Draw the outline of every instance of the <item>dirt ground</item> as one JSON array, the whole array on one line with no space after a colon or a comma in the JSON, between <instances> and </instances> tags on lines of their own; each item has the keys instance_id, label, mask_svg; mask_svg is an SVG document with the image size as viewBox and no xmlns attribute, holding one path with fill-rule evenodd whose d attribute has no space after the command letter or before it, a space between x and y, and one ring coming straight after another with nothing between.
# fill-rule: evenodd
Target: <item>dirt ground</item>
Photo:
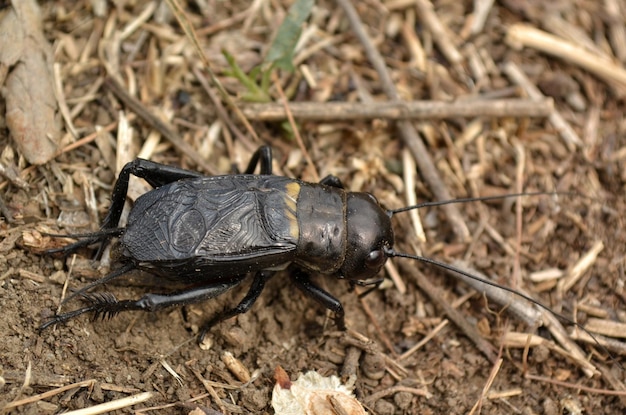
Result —
<instances>
[{"instance_id":1,"label":"dirt ground","mask_svg":"<svg viewBox=\"0 0 626 415\"><path fill-rule=\"evenodd\" d=\"M324 120L301 115L296 122L312 165L285 123L250 119L260 141L256 143L231 109L226 112L241 135L226 127L201 82L210 81L204 64L164 2L145 0L106 1L41 1L44 37L52 44L57 80L63 88L60 101L67 110L61 129L60 154L39 167L29 164L3 124L0 135L3 167L16 170L17 178L3 171L0 194L13 220L0 220L0 406L4 413L61 413L152 391L148 400L115 413L270 413L275 368L280 365L293 380L307 370L355 381L355 396L371 414L574 414L621 414L626 411L624 325L626 321L625 261L626 255L626 123L623 116L625 84L580 65L571 55L558 57L529 46L517 51L504 39L516 23L544 31L599 56L606 56L622 72L626 61L626 4L618 1L501 1L491 5L484 24L471 33L478 16L471 1L433 1L434 11L447 35L437 34L421 8L430 2L354 2L371 38L382 56L402 99L466 103L525 98L524 88L506 74L506 65L514 64L548 97L580 142L563 140L564 132L545 117L511 111L504 116L454 115L414 122L448 191L454 198L540 191L563 193L460 205L460 213L469 230L468 238L459 238L442 207L420 209L427 242L419 242L408 213L394 215L395 249L451 263L459 260L504 285L520 289L572 320L606 329L593 331L606 347L574 338L572 325L565 323L566 337L581 349L583 364L544 326L529 324L440 269L408 259L391 259L400 276L360 299L345 282L330 276L315 279L344 304L349 331L338 332L329 313L298 291L284 272L275 275L250 312L216 325L202 348L193 340L201 323L242 297L250 282L212 301L153 313L127 312L103 321L82 316L40 333L37 328L56 311L66 282L71 290L106 274L115 261L92 261L95 250L85 249L65 259L39 253L68 242L40 234L95 231L106 214L115 174L125 162L138 156L207 173L193 158L199 156L213 171L229 173L232 161L242 169L260 142L273 146L275 173L313 181L328 174L337 175L350 190L371 192L389 209L406 205L406 173L414 171L400 125L382 116L348 120L330 112ZM306 23L303 46L294 54L298 75L275 71L291 102L345 103L387 102L379 78L339 6L320 0ZM241 108L246 108L242 83L228 74L221 48L229 51L245 73L261 62L290 1L227 2L190 0L182 3L214 71ZM98 288L121 298L138 298L145 292L166 292L169 287L149 275L135 274ZM124 101L106 79L116 75L144 108L167 122L194 154L157 132L154 123ZM447 315L445 305L453 305L480 339L473 340ZM435 198L422 173L412 190L420 202ZM448 40L460 53L460 61L453 62L439 41ZM251 374L249 381L229 364L228 353ZM63 312L81 307L80 300L63 305ZM511 333L526 333L515 346L510 339ZM432 284L429 290L417 283L421 277ZM273 80L272 100L281 102ZM144 192L138 182L132 194ZM556 279L531 279L548 274ZM476 341L490 345L484 352Z\"/></svg>"}]
</instances>

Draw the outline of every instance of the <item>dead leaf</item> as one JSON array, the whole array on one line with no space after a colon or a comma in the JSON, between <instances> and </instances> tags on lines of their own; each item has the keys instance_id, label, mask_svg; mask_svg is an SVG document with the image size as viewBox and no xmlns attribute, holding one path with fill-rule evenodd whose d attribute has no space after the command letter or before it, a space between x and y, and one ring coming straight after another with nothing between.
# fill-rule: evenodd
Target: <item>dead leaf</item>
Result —
<instances>
[{"instance_id":1,"label":"dead leaf","mask_svg":"<svg viewBox=\"0 0 626 415\"><path fill-rule=\"evenodd\" d=\"M277 415L316 415L320 414L337 415L366 415L365 410L352 393L352 388L342 384L337 376L324 377L313 370L301 375L295 382L291 382L285 371L279 365L275 372L276 383L272 394L272 405Z\"/></svg>"},{"instance_id":2,"label":"dead leaf","mask_svg":"<svg viewBox=\"0 0 626 415\"><path fill-rule=\"evenodd\" d=\"M43 35L39 8L35 0L13 0L11 9L5 14L0 23L0 81L6 80L2 93L6 101L6 122L12 137L18 146L20 152L31 164L43 164L50 160L56 152L60 138L60 122L52 72L52 48Z\"/></svg>"}]
</instances>

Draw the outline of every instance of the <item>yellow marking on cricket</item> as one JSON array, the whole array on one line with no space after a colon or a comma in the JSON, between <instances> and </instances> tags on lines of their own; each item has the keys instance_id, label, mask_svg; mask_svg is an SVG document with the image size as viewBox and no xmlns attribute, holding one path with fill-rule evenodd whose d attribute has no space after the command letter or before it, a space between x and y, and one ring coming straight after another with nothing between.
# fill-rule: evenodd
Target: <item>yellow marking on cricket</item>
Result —
<instances>
[{"instance_id":1,"label":"yellow marking on cricket","mask_svg":"<svg viewBox=\"0 0 626 415\"><path fill-rule=\"evenodd\" d=\"M286 208L285 211L285 216L288 218L289 222L290 235L297 241L299 237L299 228L296 214L297 208L297 201L299 196L300 190L300 184L294 181L290 183L285 186L286 191L286 195L284 199Z\"/></svg>"}]
</instances>

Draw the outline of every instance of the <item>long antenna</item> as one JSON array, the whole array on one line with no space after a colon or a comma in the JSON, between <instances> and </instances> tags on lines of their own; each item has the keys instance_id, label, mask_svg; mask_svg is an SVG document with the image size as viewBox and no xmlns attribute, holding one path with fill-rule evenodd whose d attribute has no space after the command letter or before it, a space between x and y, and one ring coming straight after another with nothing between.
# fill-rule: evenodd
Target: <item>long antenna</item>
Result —
<instances>
[{"instance_id":1,"label":"long antenna","mask_svg":"<svg viewBox=\"0 0 626 415\"><path fill-rule=\"evenodd\" d=\"M513 294L533 304L555 316L558 319L578 328L587 334L595 342L597 346L623 369L621 364L606 347L602 345L598 339L588 330L579 323L564 315L556 312L547 306L527 295L514 289L477 276L471 273L446 263L422 256L405 253L397 252L391 248L385 249L385 254L388 258L397 257L412 259L435 266L479 282L502 290Z\"/></svg>"},{"instance_id":2,"label":"long antenna","mask_svg":"<svg viewBox=\"0 0 626 415\"><path fill-rule=\"evenodd\" d=\"M387 213L391 216L398 213L425 207L431 207L452 204L464 203L482 201L500 200L510 198L526 196L551 195L556 196L582 196L576 193L560 192L547 192L541 191L539 192L513 193L511 194L477 197L462 198L443 201L439 201L423 202L418 204L395 209L387 210Z\"/></svg>"},{"instance_id":3,"label":"long antenna","mask_svg":"<svg viewBox=\"0 0 626 415\"><path fill-rule=\"evenodd\" d=\"M503 290L519 297L550 313L560 320L576 327L586 333L597 345L601 350L605 353L623 369L621 364L606 347L602 345L596 337L579 323L568 317L556 312L549 307L529 296L510 287L504 286L484 278L479 277L471 273L446 263L422 256L405 253L397 252L391 248L385 250L386 257L399 257L412 259L444 269L454 274L460 275L475 281ZM387 214L391 217L395 214L425 207L432 207L450 204L497 200L526 196L552 195L553 196L569 196L586 197L577 193L563 192L550 192L540 191L538 192L525 192L491 196L462 198L443 201L425 202L396 209L386 210Z\"/></svg>"}]
</instances>

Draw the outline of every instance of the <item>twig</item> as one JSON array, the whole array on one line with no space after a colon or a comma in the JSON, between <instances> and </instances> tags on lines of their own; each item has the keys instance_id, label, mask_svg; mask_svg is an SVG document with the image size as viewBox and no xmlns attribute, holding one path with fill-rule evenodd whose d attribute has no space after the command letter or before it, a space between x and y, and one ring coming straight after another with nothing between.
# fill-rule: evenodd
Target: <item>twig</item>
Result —
<instances>
[{"instance_id":1,"label":"twig","mask_svg":"<svg viewBox=\"0 0 626 415\"><path fill-rule=\"evenodd\" d=\"M558 345L553 341L545 339L537 335L517 332L505 332L501 339L501 343L503 347L512 348L523 348L523 372L528 373L527 359L530 349L541 345L565 358L570 360L582 367L585 367L589 364L585 361L582 361L568 350Z\"/></svg>"},{"instance_id":2,"label":"twig","mask_svg":"<svg viewBox=\"0 0 626 415\"><path fill-rule=\"evenodd\" d=\"M578 25L564 19L560 12L547 12L541 19L541 27L546 31L557 37L583 48L592 53L605 58L608 59L608 56L602 48L597 45L595 41L591 39L586 31Z\"/></svg>"},{"instance_id":3,"label":"twig","mask_svg":"<svg viewBox=\"0 0 626 415\"><path fill-rule=\"evenodd\" d=\"M256 150L257 146L244 134L241 131L233 122L225 108L222 104L218 97L208 83L206 79L201 72L196 66L192 67L192 71L199 82L215 106L216 111L221 120L237 138L239 140L251 151ZM229 154L232 160L233 155L234 154Z\"/></svg>"},{"instance_id":4,"label":"twig","mask_svg":"<svg viewBox=\"0 0 626 415\"><path fill-rule=\"evenodd\" d=\"M396 120L427 120L466 117L466 118L483 117L538 117L542 118L550 115L554 107L551 99L502 99L500 100L465 100L454 102L428 101L392 102L351 103L347 102L289 102L289 108L295 119L311 121L333 121L378 118ZM242 112L249 120L268 121L282 121L288 117L282 103L249 103L241 105Z\"/></svg>"},{"instance_id":5,"label":"twig","mask_svg":"<svg viewBox=\"0 0 626 415\"><path fill-rule=\"evenodd\" d=\"M609 28L609 37L611 44L616 56L622 63L626 63L626 28L624 27L623 18L620 11L620 2L617 0L604 0L606 13L609 15L609 20L608 24ZM623 8L624 3L621 3Z\"/></svg>"},{"instance_id":6,"label":"twig","mask_svg":"<svg viewBox=\"0 0 626 415\"><path fill-rule=\"evenodd\" d=\"M404 353L398 357L398 361L404 360L413 354L427 343L433 338L448 324L449 320L445 319L435 327L421 340Z\"/></svg>"},{"instance_id":7,"label":"twig","mask_svg":"<svg viewBox=\"0 0 626 415\"><path fill-rule=\"evenodd\" d=\"M584 352L580 348L569 336L556 316L549 312L546 311L542 313L543 320L546 326L552 335L556 340L569 354L576 364L578 364L583 372L589 377L591 377L599 373L596 367L591 363L587 359Z\"/></svg>"},{"instance_id":8,"label":"twig","mask_svg":"<svg viewBox=\"0 0 626 415\"><path fill-rule=\"evenodd\" d=\"M407 392L415 395L422 396L426 398L433 397L427 390L423 389L412 388L404 386L395 386L375 393L365 398L365 403L368 405L372 405L381 399L387 396L393 395L399 392Z\"/></svg>"},{"instance_id":9,"label":"twig","mask_svg":"<svg viewBox=\"0 0 626 415\"><path fill-rule=\"evenodd\" d=\"M199 42L198 37L190 21L186 15L184 8L180 4L178 0L166 0L173 12L181 27L197 52L205 67L213 84L218 90L228 105L235 113L239 119L245 126L248 131L255 141L260 142L260 140L254 129L224 87L212 69L210 64Z\"/></svg>"},{"instance_id":10,"label":"twig","mask_svg":"<svg viewBox=\"0 0 626 415\"><path fill-rule=\"evenodd\" d=\"M414 68L421 73L425 73L427 69L427 56L421 41L417 35L416 31L415 14L415 9L410 9L406 11L406 18L402 26L402 30L401 32L411 57L409 63L409 67Z\"/></svg>"},{"instance_id":11,"label":"twig","mask_svg":"<svg viewBox=\"0 0 626 415\"><path fill-rule=\"evenodd\" d=\"M300 134L299 129L291 112L290 105L282 87L280 81L276 72L272 72L272 80L276 88L281 101L282 106L292 130L297 143L311 171L315 182L319 182L320 178L316 168L307 150L303 140Z\"/></svg>"},{"instance_id":12,"label":"twig","mask_svg":"<svg viewBox=\"0 0 626 415\"><path fill-rule=\"evenodd\" d=\"M525 47L529 47L559 58L579 66L610 83L615 85L620 89L622 93L626 92L626 69L617 64L613 61L592 53L577 45L526 24L515 24L509 28L506 37L506 41L511 47L519 49Z\"/></svg>"},{"instance_id":13,"label":"twig","mask_svg":"<svg viewBox=\"0 0 626 415\"><path fill-rule=\"evenodd\" d=\"M586 329L592 332L601 334L612 337L626 338L626 323L619 322L605 319L589 318L585 326Z\"/></svg>"},{"instance_id":14,"label":"twig","mask_svg":"<svg viewBox=\"0 0 626 415\"><path fill-rule=\"evenodd\" d=\"M559 133L570 151L574 151L577 147L581 147L583 143L571 126L565 120L556 109L553 109L549 116L549 121ZM504 65L503 70L506 75L515 83L522 87L526 93L531 99L539 101L545 99L543 95L535 85L530 82L530 81L519 67L514 62L509 62Z\"/></svg>"},{"instance_id":15,"label":"twig","mask_svg":"<svg viewBox=\"0 0 626 415\"><path fill-rule=\"evenodd\" d=\"M470 30L471 35L475 35L483 31L484 26L488 16L494 4L494 0L475 0L474 3L473 19Z\"/></svg>"},{"instance_id":16,"label":"twig","mask_svg":"<svg viewBox=\"0 0 626 415\"><path fill-rule=\"evenodd\" d=\"M604 249L604 245L602 241L598 239L594 244L590 250L582 256L578 262L573 266L571 270L565 278L560 280L558 284L558 289L561 294L573 287L587 270L594 264L600 252Z\"/></svg>"},{"instance_id":17,"label":"twig","mask_svg":"<svg viewBox=\"0 0 626 415\"><path fill-rule=\"evenodd\" d=\"M209 26L202 28L197 29L196 32L197 35L203 38L207 38L221 31L237 24L245 20L250 13L250 9L247 9L223 20L221 20Z\"/></svg>"},{"instance_id":18,"label":"twig","mask_svg":"<svg viewBox=\"0 0 626 415\"><path fill-rule=\"evenodd\" d=\"M392 343L379 323L374 313L369 306L365 297L358 298L359 299L364 311L369 318L376 332L391 354L397 359L397 353L394 348Z\"/></svg>"},{"instance_id":19,"label":"twig","mask_svg":"<svg viewBox=\"0 0 626 415\"><path fill-rule=\"evenodd\" d=\"M504 307L519 319L523 321L530 327L536 326L541 320L541 314L533 307L529 306L528 302L517 296L509 292L503 290L497 287L491 286L469 278L461 274L450 271L445 271L454 278L461 280L479 292L484 294L492 301ZM489 280L487 276L468 266L465 262L459 261L454 261L451 265L463 271L481 278Z\"/></svg>"},{"instance_id":20,"label":"twig","mask_svg":"<svg viewBox=\"0 0 626 415\"><path fill-rule=\"evenodd\" d=\"M342 338L346 345L357 347L367 353L375 354L376 355L385 361L385 370L391 374L394 378L399 380L408 376L408 370L395 360L383 353L379 349L379 344L360 333L353 330L349 329L345 332L337 334L342 337Z\"/></svg>"},{"instance_id":21,"label":"twig","mask_svg":"<svg viewBox=\"0 0 626 415\"><path fill-rule=\"evenodd\" d=\"M60 112L62 116L69 131L74 138L78 138L78 134L74 125L67 102L64 92L63 83L63 77L61 73L61 64L56 62L53 66L54 86L54 91L59 107Z\"/></svg>"},{"instance_id":22,"label":"twig","mask_svg":"<svg viewBox=\"0 0 626 415\"><path fill-rule=\"evenodd\" d=\"M484 399L487 398L489 390L492 386L495 379L503 363L503 359L499 358L494 365L486 382L484 386L481 394L479 398L470 411L468 415L473 415L477 410L479 414L482 406Z\"/></svg>"},{"instance_id":23,"label":"twig","mask_svg":"<svg viewBox=\"0 0 626 415\"><path fill-rule=\"evenodd\" d=\"M520 262L520 254L522 250L523 219L522 214L523 208L521 200L517 199L515 204L516 230L515 252L514 261L514 269L511 288L516 288L520 287L522 282ZM514 146L516 155L516 193L522 193L523 191L524 173L526 161L526 157L524 147L521 143L516 142Z\"/></svg>"},{"instance_id":24,"label":"twig","mask_svg":"<svg viewBox=\"0 0 626 415\"><path fill-rule=\"evenodd\" d=\"M506 292L496 287L481 283L459 274L447 271L451 275L462 280L473 287L477 290L484 293L493 301L508 308L508 310L527 323L531 327L536 325L542 322L550 331L557 341L569 353L569 357L575 361L588 376L591 376L598 371L593 365L586 360L582 351L570 338L556 316L544 309L538 310L534 307L528 305L528 302L519 296L507 291ZM484 279L489 280L489 278L475 270L465 266L459 262L454 262L454 266L466 272ZM528 294L519 289L521 294L528 296Z\"/></svg>"},{"instance_id":25,"label":"twig","mask_svg":"<svg viewBox=\"0 0 626 415\"><path fill-rule=\"evenodd\" d=\"M416 0L417 14L422 23L427 27L439 49L448 61L458 71L462 71L460 67L463 57L451 39L448 32L434 11L432 3L428 0Z\"/></svg>"},{"instance_id":26,"label":"twig","mask_svg":"<svg viewBox=\"0 0 626 415\"><path fill-rule=\"evenodd\" d=\"M451 196L439 175L425 145L411 121L401 120L396 123L404 142L413 154L423 177L438 200L450 200ZM349 0L337 0L347 17L353 30L364 48L369 60L376 70L379 76L382 88L390 100L398 102L401 100L380 53L376 48L368 35L358 14ZM469 231L456 205L450 204L443 207L446 214L457 237L462 240L469 240Z\"/></svg>"},{"instance_id":27,"label":"twig","mask_svg":"<svg viewBox=\"0 0 626 415\"><path fill-rule=\"evenodd\" d=\"M55 158L62 154L69 152L84 145L88 144L92 142L97 138L100 133L105 132L111 132L116 129L118 125L118 121L115 121L101 128L97 131L90 134L72 143L61 149L59 149L55 155ZM133 121L136 116L133 112L127 116L127 121Z\"/></svg>"},{"instance_id":28,"label":"twig","mask_svg":"<svg viewBox=\"0 0 626 415\"><path fill-rule=\"evenodd\" d=\"M389 277L400 294L404 294L407 292L407 288L403 278L401 276L392 261L387 261L384 266L387 273Z\"/></svg>"},{"instance_id":29,"label":"twig","mask_svg":"<svg viewBox=\"0 0 626 415\"><path fill-rule=\"evenodd\" d=\"M8 180L14 185L24 190L28 190L30 186L29 186L28 182L21 178L18 172L17 166L14 164L8 165L0 161L0 176L4 177Z\"/></svg>"},{"instance_id":30,"label":"twig","mask_svg":"<svg viewBox=\"0 0 626 415\"><path fill-rule=\"evenodd\" d=\"M538 376L530 374L526 374L525 378L536 381L543 382L564 387L581 391L585 391L591 393L599 395L620 396L626 396L626 390L617 391L611 390L588 387L578 384L574 384L569 382L565 382L541 376Z\"/></svg>"},{"instance_id":31,"label":"twig","mask_svg":"<svg viewBox=\"0 0 626 415\"><path fill-rule=\"evenodd\" d=\"M14 222L13 218L11 213L6 205L2 196L2 194L0 194L0 212L5 218L8 223L13 224Z\"/></svg>"},{"instance_id":32,"label":"twig","mask_svg":"<svg viewBox=\"0 0 626 415\"><path fill-rule=\"evenodd\" d=\"M438 288L433 285L424 275L412 266L402 266L401 264L402 269L416 280L417 285L431 298L431 300L443 308L445 313L449 319L453 321L457 327L461 329L468 338L473 341L476 346L485 356L491 363L495 363L497 359L493 346L481 336L476 327L468 322L460 312L443 299Z\"/></svg>"},{"instance_id":33,"label":"twig","mask_svg":"<svg viewBox=\"0 0 626 415\"><path fill-rule=\"evenodd\" d=\"M356 347L352 346L348 346L346 351L346 355L344 359L340 374L342 378L348 378L352 376L357 376L357 372L360 366L360 359L362 354L362 350Z\"/></svg>"},{"instance_id":34,"label":"twig","mask_svg":"<svg viewBox=\"0 0 626 415\"><path fill-rule=\"evenodd\" d=\"M46 399L69 390L76 388L87 387L92 387L96 383L95 379L91 379L56 388L50 391L46 392L23 399L16 401L11 402L6 405L0 409L3 411L20 406L36 402L41 400Z\"/></svg>"},{"instance_id":35,"label":"twig","mask_svg":"<svg viewBox=\"0 0 626 415\"><path fill-rule=\"evenodd\" d=\"M139 101L127 93L123 86L118 83L119 82L110 76L104 81L104 85L112 91L127 107L160 133L168 140L179 150L193 161L194 163L207 172L213 175L218 174L217 170L210 165L201 157L196 150L178 136L168 124L154 115Z\"/></svg>"},{"instance_id":36,"label":"twig","mask_svg":"<svg viewBox=\"0 0 626 415\"><path fill-rule=\"evenodd\" d=\"M613 371L604 365L599 365L599 369L601 372L604 378L615 391L626 392L626 388L622 380L620 380ZM626 394L625 392L623 396L621 394L619 398L623 405L626 405Z\"/></svg>"},{"instance_id":37,"label":"twig","mask_svg":"<svg viewBox=\"0 0 626 415\"><path fill-rule=\"evenodd\" d=\"M92 415L112 412L112 411L132 406L146 401L152 398L156 394L153 392L144 392L135 395L92 406L87 408L73 411L65 412L66 415Z\"/></svg>"},{"instance_id":38,"label":"twig","mask_svg":"<svg viewBox=\"0 0 626 415\"><path fill-rule=\"evenodd\" d=\"M194 375L203 385L214 401L224 414L226 410L224 403L220 397L218 396L216 391L211 383L205 379L199 371L190 364L185 365L191 370Z\"/></svg>"},{"instance_id":39,"label":"twig","mask_svg":"<svg viewBox=\"0 0 626 415\"><path fill-rule=\"evenodd\" d=\"M571 335L571 339L581 341L595 346L598 343L603 347L610 351L617 353L621 355L626 355L626 342L621 341L603 336L599 334L595 333L594 334L595 339L588 334L580 330L574 330ZM591 331L595 330L591 327L585 326L587 330Z\"/></svg>"}]
</instances>

